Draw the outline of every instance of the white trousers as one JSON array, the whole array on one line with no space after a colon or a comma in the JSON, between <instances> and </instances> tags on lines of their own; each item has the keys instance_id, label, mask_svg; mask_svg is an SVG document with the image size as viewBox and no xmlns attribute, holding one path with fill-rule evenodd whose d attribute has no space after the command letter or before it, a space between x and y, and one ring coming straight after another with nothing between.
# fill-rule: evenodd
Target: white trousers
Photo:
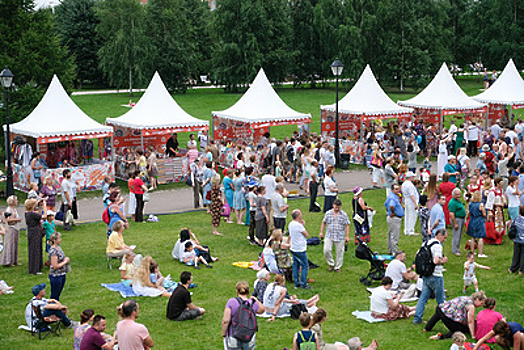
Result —
<instances>
[{"instance_id":1,"label":"white trousers","mask_svg":"<svg viewBox=\"0 0 524 350\"><path fill-rule=\"evenodd\" d=\"M411 198L406 198L405 201L406 201L405 206L405 222L404 220L405 227L404 234L407 235L413 235L415 232L415 223L416 225L418 214L417 216L417 211L413 202Z\"/></svg>"},{"instance_id":2,"label":"white trousers","mask_svg":"<svg viewBox=\"0 0 524 350\"><path fill-rule=\"evenodd\" d=\"M324 240L324 248L323 252L327 263L330 267L334 267L335 269L339 269L342 267L344 256L345 240L339 241L333 241L326 237ZM335 246L336 262L335 262L333 257L332 250L333 246Z\"/></svg>"}]
</instances>

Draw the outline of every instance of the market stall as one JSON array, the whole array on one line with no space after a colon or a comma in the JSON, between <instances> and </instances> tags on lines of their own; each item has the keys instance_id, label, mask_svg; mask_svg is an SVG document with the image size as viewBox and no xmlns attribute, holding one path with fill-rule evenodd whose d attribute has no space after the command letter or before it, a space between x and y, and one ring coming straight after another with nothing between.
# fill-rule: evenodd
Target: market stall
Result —
<instances>
[{"instance_id":1,"label":"market stall","mask_svg":"<svg viewBox=\"0 0 524 350\"><path fill-rule=\"evenodd\" d=\"M510 59L499 78L495 81L491 87L485 91L473 97L473 99L479 102L488 104L488 121L490 124L503 117L508 105L510 109L509 115L512 115L512 110L524 108L524 82L512 59Z\"/></svg>"},{"instance_id":2,"label":"market stall","mask_svg":"<svg viewBox=\"0 0 524 350\"><path fill-rule=\"evenodd\" d=\"M183 110L171 96L162 81L160 75L156 72L143 96L129 112L117 118L107 118L106 123L114 128L113 143L112 149L115 154L116 175L121 178L127 178L126 169L122 159L127 153L132 152L138 147L144 150L153 147L159 155L164 155L166 142L173 133L186 132L195 132L209 129L209 122L195 118ZM158 169L158 183L174 182L184 180L188 173L188 162L185 151L181 149L178 157L168 158L159 157L157 161Z\"/></svg>"},{"instance_id":3,"label":"market stall","mask_svg":"<svg viewBox=\"0 0 524 350\"><path fill-rule=\"evenodd\" d=\"M311 115L302 113L295 111L285 104L274 90L266 76L263 69L260 69L252 84L242 97L231 107L223 111L212 111L214 139L221 139L225 138L234 142L241 139L244 144L252 145L256 145L263 134L269 131L272 126L295 124L306 124L311 122Z\"/></svg>"},{"instance_id":4,"label":"market stall","mask_svg":"<svg viewBox=\"0 0 524 350\"><path fill-rule=\"evenodd\" d=\"M404 101L398 101L398 105L415 108L414 115L415 120L421 120L425 123L437 125L442 129L444 116L459 114L464 114L471 118L475 118L479 115L485 115L487 108L485 104L475 101L464 93L453 78L444 62L437 74L424 90L411 99Z\"/></svg>"},{"instance_id":5,"label":"market stall","mask_svg":"<svg viewBox=\"0 0 524 350\"><path fill-rule=\"evenodd\" d=\"M359 152L364 150L359 146L360 134L364 123L376 122L380 123L384 120L393 119L397 119L401 123L409 123L414 109L402 107L396 104L387 96L378 83L369 65L366 65L365 69L355 85L338 103L339 125L339 138L341 141L340 149L342 153L352 154L354 162L361 163L361 157ZM320 106L321 110L321 134L323 138L334 137L336 120L335 109L335 104Z\"/></svg>"},{"instance_id":6,"label":"market stall","mask_svg":"<svg viewBox=\"0 0 524 350\"><path fill-rule=\"evenodd\" d=\"M35 180L33 171L30 165L34 153L39 152L42 156L42 162L46 164L41 175L42 179L49 175L53 177L57 184L61 183L63 169L68 168L72 170L72 179L77 182L79 190L93 190L100 189L105 176L114 174L113 162L102 158L104 152L99 149L99 159L95 158L95 145L91 139L98 139L100 148L102 147L101 140L112 136L112 128L103 125L95 121L85 114L71 99L55 74L52 79L51 83L42 99L37 106L24 120L11 125L11 140L13 159L14 187L20 190L28 192L29 184Z\"/></svg>"}]
</instances>

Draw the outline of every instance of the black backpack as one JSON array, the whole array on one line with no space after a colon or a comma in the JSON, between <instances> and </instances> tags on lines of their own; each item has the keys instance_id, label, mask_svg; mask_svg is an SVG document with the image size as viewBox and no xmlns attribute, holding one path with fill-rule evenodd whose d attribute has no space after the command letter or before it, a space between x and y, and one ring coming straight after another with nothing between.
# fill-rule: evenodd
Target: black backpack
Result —
<instances>
[{"instance_id":1,"label":"black backpack","mask_svg":"<svg viewBox=\"0 0 524 350\"><path fill-rule=\"evenodd\" d=\"M288 159L291 163L295 160L294 159L295 154L294 149L292 145L288 146L286 153Z\"/></svg>"},{"instance_id":2,"label":"black backpack","mask_svg":"<svg viewBox=\"0 0 524 350\"><path fill-rule=\"evenodd\" d=\"M239 303L239 307L237 311L232 320L232 336L236 338L242 342L249 342L253 337L258 330L257 323L256 315L253 309L253 305L254 301L250 302L250 300L244 300L239 297L236 298Z\"/></svg>"},{"instance_id":3,"label":"black backpack","mask_svg":"<svg viewBox=\"0 0 524 350\"><path fill-rule=\"evenodd\" d=\"M432 275L435 269L435 265L433 259L431 248L434 245L439 243L437 240L429 244L427 242L423 244L417 253L415 257L415 266L417 274L424 277L428 277Z\"/></svg>"}]
</instances>

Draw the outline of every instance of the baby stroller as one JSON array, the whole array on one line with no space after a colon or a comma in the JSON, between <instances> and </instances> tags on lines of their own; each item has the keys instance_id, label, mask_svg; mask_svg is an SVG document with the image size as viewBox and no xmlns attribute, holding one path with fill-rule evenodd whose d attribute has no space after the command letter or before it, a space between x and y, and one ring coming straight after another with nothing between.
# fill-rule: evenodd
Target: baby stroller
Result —
<instances>
[{"instance_id":1,"label":"baby stroller","mask_svg":"<svg viewBox=\"0 0 524 350\"><path fill-rule=\"evenodd\" d=\"M360 242L355 251L355 254L358 259L370 261L371 267L367 275L360 278L360 282L367 286L371 286L373 280L378 281L382 280L385 276L386 266L383 259L378 258L371 250L364 241L360 241Z\"/></svg>"}]
</instances>

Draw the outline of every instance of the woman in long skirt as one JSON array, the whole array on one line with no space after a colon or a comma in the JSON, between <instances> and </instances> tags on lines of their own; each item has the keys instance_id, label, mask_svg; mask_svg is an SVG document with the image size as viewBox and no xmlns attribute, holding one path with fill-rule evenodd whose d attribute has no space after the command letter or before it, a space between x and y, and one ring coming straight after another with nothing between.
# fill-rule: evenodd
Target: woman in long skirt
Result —
<instances>
[{"instance_id":1,"label":"woman in long skirt","mask_svg":"<svg viewBox=\"0 0 524 350\"><path fill-rule=\"evenodd\" d=\"M29 274L40 274L43 266L43 257L42 251L43 247L42 243L43 233L43 229L41 224L41 220L47 217L47 209L45 200L40 203L40 211L38 208L38 201L35 199L29 199L25 201L26 212L25 216L27 227L28 251L28 270ZM41 213L43 210L43 216Z\"/></svg>"},{"instance_id":2,"label":"woman in long skirt","mask_svg":"<svg viewBox=\"0 0 524 350\"><path fill-rule=\"evenodd\" d=\"M7 214L6 219L8 226L7 230L4 237L4 251L1 257L0 261L0 265L6 266L10 266L19 265L18 256L19 234L19 229L18 224L20 223L21 219L18 214L16 208L18 204L17 197L13 195L7 199L8 207L5 212Z\"/></svg>"}]
</instances>

